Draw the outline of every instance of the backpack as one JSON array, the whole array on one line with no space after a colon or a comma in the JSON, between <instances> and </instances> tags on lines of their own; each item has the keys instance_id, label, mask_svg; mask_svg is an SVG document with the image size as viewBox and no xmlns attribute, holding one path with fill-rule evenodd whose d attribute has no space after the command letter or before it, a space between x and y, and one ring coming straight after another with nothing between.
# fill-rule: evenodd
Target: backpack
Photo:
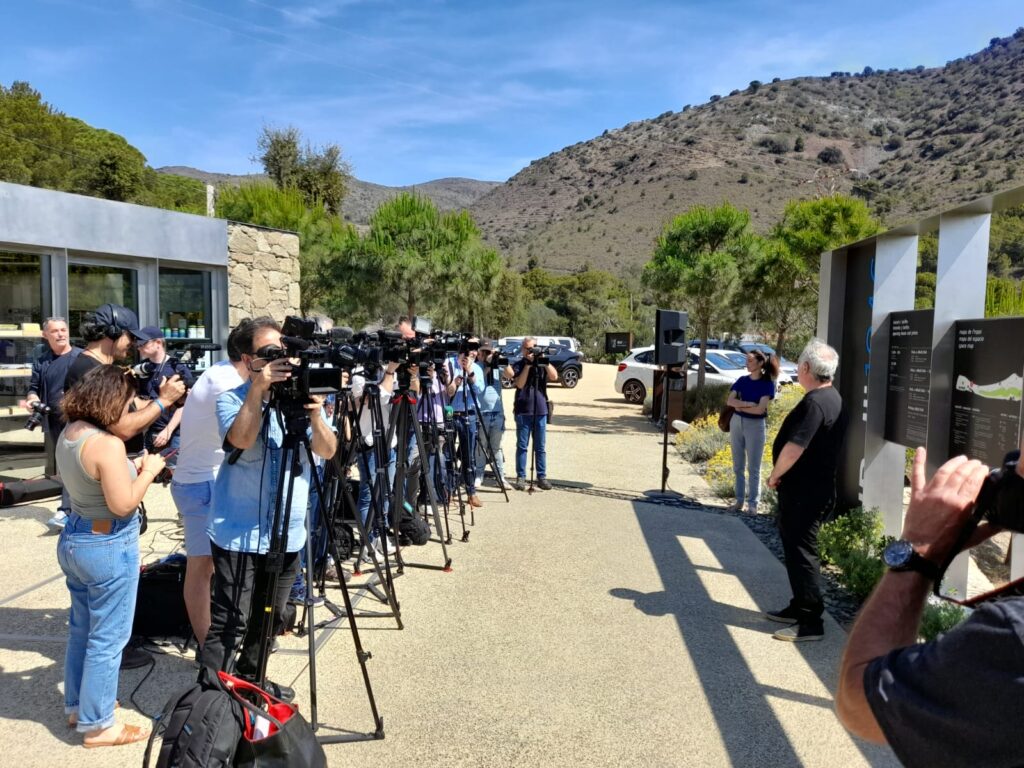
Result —
<instances>
[{"instance_id":1,"label":"backpack","mask_svg":"<svg viewBox=\"0 0 1024 768\"><path fill-rule=\"evenodd\" d=\"M162 737L155 768L229 768L234 765L236 751L243 733L244 717L242 706L221 687L207 687L195 682L171 698L155 721L143 759L143 768L148 768L152 749L157 735Z\"/></svg>"},{"instance_id":2,"label":"backpack","mask_svg":"<svg viewBox=\"0 0 1024 768\"><path fill-rule=\"evenodd\" d=\"M141 637L191 637L192 632L184 598L184 584L187 560L184 555L172 554L162 560L143 565L140 572L135 613L131 635Z\"/></svg>"}]
</instances>

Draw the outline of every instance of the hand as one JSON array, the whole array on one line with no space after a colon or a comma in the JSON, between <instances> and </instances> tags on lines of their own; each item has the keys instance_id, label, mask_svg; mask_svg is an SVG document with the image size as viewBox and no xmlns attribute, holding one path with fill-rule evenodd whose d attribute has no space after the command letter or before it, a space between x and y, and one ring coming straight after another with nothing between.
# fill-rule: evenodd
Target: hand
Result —
<instances>
[{"instance_id":1,"label":"hand","mask_svg":"<svg viewBox=\"0 0 1024 768\"><path fill-rule=\"evenodd\" d=\"M153 443L156 448L163 448L169 441L171 434L166 427L154 436Z\"/></svg>"},{"instance_id":2,"label":"hand","mask_svg":"<svg viewBox=\"0 0 1024 768\"><path fill-rule=\"evenodd\" d=\"M919 554L935 564L942 564L948 559L964 526L968 522L975 498L990 469L979 461L960 456L951 459L940 467L930 481L926 481L925 473L926 453L925 448L918 448L913 462L911 499L904 523L902 538L912 543Z\"/></svg>"},{"instance_id":3,"label":"hand","mask_svg":"<svg viewBox=\"0 0 1024 768\"><path fill-rule=\"evenodd\" d=\"M258 390L264 392L270 389L272 383L284 382L291 378L292 365L289 359L279 358L265 363L253 377L252 382L252 386Z\"/></svg>"},{"instance_id":4,"label":"hand","mask_svg":"<svg viewBox=\"0 0 1024 768\"><path fill-rule=\"evenodd\" d=\"M141 460L141 468L138 470L140 475L144 472L152 473L152 479L156 478L164 468L166 463L164 457L157 453L144 454Z\"/></svg>"},{"instance_id":5,"label":"hand","mask_svg":"<svg viewBox=\"0 0 1024 768\"><path fill-rule=\"evenodd\" d=\"M304 409L312 411L319 411L323 404L325 399L324 395L310 395L309 397L311 402L304 404Z\"/></svg>"},{"instance_id":6,"label":"hand","mask_svg":"<svg viewBox=\"0 0 1024 768\"><path fill-rule=\"evenodd\" d=\"M158 395L159 399L171 404L175 403L185 394L186 390L185 384L178 373L172 376L163 378L160 385Z\"/></svg>"},{"instance_id":7,"label":"hand","mask_svg":"<svg viewBox=\"0 0 1024 768\"><path fill-rule=\"evenodd\" d=\"M767 480L767 484L769 488L776 489L780 486L781 478L772 473Z\"/></svg>"},{"instance_id":8,"label":"hand","mask_svg":"<svg viewBox=\"0 0 1024 768\"><path fill-rule=\"evenodd\" d=\"M386 369L386 373L392 375L396 372L399 367L399 362L389 362Z\"/></svg>"}]
</instances>

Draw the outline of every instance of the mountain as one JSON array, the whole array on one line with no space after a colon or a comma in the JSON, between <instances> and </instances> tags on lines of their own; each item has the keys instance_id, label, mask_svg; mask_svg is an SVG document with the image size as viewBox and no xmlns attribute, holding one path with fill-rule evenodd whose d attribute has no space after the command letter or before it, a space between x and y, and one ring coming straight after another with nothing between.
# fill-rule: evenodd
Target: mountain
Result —
<instances>
[{"instance_id":1,"label":"mountain","mask_svg":"<svg viewBox=\"0 0 1024 768\"><path fill-rule=\"evenodd\" d=\"M725 200L750 210L754 227L763 233L779 219L787 201L835 191L862 196L887 226L923 216L990 192L1020 184L1014 180L1024 157L1024 27L1009 38L994 38L985 50L935 68L877 71L868 66L860 73L833 72L829 77L804 77L764 84L757 81L724 97L715 96L707 103L627 124L537 160L472 204L470 210L488 241L508 255L515 266L534 264L559 271L577 269L586 264L619 273L649 259L657 236L670 218L697 204L715 205Z\"/></svg>"},{"instance_id":2,"label":"mountain","mask_svg":"<svg viewBox=\"0 0 1024 768\"><path fill-rule=\"evenodd\" d=\"M343 218L356 224L368 224L371 215L381 203L403 192L414 192L430 198L441 211L458 210L466 208L500 183L461 178L446 178L415 185L396 187L384 186L351 178L348 192L342 204ZM242 182L268 180L266 174L231 175L205 171L185 166L165 166L155 170L161 173L183 176L218 186L226 184L238 184Z\"/></svg>"}]
</instances>

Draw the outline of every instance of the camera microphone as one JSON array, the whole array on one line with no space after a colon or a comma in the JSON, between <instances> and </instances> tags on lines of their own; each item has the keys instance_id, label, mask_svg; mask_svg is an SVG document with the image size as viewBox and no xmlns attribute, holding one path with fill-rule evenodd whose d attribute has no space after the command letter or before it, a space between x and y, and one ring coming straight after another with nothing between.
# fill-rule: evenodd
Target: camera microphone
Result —
<instances>
[{"instance_id":1,"label":"camera microphone","mask_svg":"<svg viewBox=\"0 0 1024 768\"><path fill-rule=\"evenodd\" d=\"M329 333L331 340L335 342L344 341L351 339L354 333L351 327L342 326L333 328Z\"/></svg>"},{"instance_id":2,"label":"camera microphone","mask_svg":"<svg viewBox=\"0 0 1024 768\"><path fill-rule=\"evenodd\" d=\"M302 350L308 349L312 344L312 342L303 338L291 336L282 336L281 339L282 343L289 349Z\"/></svg>"}]
</instances>

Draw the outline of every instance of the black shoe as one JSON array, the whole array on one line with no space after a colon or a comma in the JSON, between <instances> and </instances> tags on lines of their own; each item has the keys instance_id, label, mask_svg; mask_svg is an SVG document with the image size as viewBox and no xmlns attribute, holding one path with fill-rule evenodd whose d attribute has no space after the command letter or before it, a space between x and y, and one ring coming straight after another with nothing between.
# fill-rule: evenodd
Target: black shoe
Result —
<instances>
[{"instance_id":1,"label":"black shoe","mask_svg":"<svg viewBox=\"0 0 1024 768\"><path fill-rule=\"evenodd\" d=\"M286 703L291 703L295 698L295 692L293 688L268 680L267 680L263 688L268 693Z\"/></svg>"},{"instance_id":2,"label":"black shoe","mask_svg":"<svg viewBox=\"0 0 1024 768\"><path fill-rule=\"evenodd\" d=\"M517 491L525 491L526 487L525 478L517 477L515 482L513 486Z\"/></svg>"},{"instance_id":3,"label":"black shoe","mask_svg":"<svg viewBox=\"0 0 1024 768\"><path fill-rule=\"evenodd\" d=\"M805 624L798 624L777 631L772 635L776 639L791 642L819 641L823 639L824 634L823 625L818 625L814 626Z\"/></svg>"},{"instance_id":4,"label":"black shoe","mask_svg":"<svg viewBox=\"0 0 1024 768\"><path fill-rule=\"evenodd\" d=\"M764 613L765 618L776 622L788 624L793 624L797 623L799 618L796 610L791 606L787 606L786 608L774 611L768 611Z\"/></svg>"},{"instance_id":5,"label":"black shoe","mask_svg":"<svg viewBox=\"0 0 1024 768\"><path fill-rule=\"evenodd\" d=\"M139 668L154 663L153 656L145 650L128 644L122 651L122 658L120 664L120 669L132 669Z\"/></svg>"},{"instance_id":6,"label":"black shoe","mask_svg":"<svg viewBox=\"0 0 1024 768\"><path fill-rule=\"evenodd\" d=\"M547 479L542 477L538 479L537 486L539 488L546 491L552 489L552 485Z\"/></svg>"}]
</instances>

